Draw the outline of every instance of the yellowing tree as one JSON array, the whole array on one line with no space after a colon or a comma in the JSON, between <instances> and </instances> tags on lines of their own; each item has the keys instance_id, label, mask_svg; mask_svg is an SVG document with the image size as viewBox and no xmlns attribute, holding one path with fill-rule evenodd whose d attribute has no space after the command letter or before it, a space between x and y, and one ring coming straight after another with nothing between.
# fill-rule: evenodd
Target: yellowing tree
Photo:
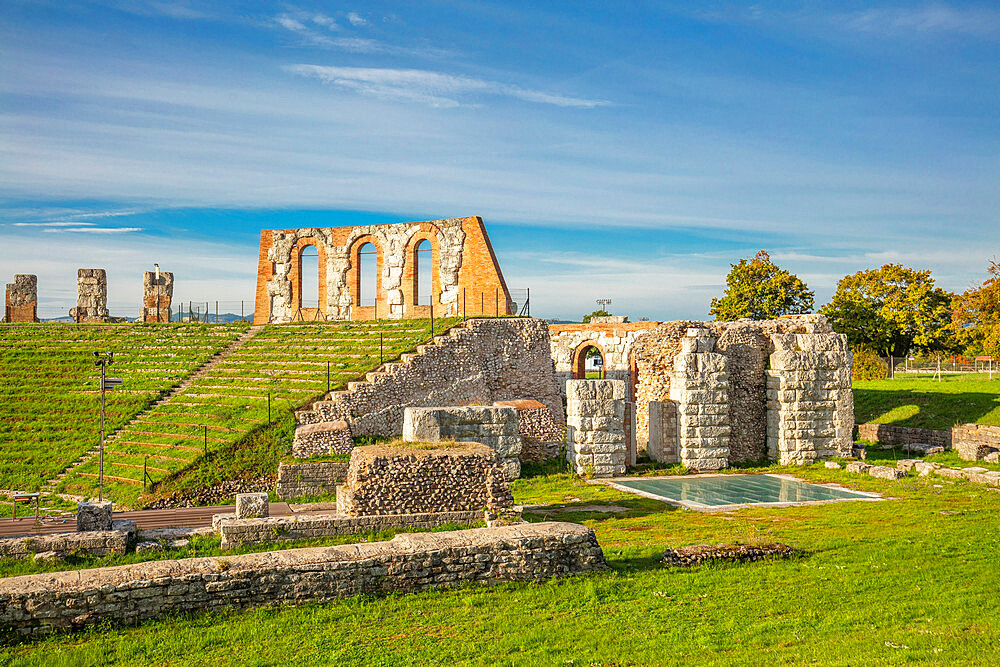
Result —
<instances>
[{"instance_id":1,"label":"yellowing tree","mask_svg":"<svg viewBox=\"0 0 1000 667\"><path fill-rule=\"evenodd\" d=\"M1000 263L992 259L987 270L989 276L979 287L971 288L956 296L952 304L952 329L962 349L971 356L986 355L994 357L1000 356Z\"/></svg>"},{"instance_id":2,"label":"yellowing tree","mask_svg":"<svg viewBox=\"0 0 1000 667\"><path fill-rule=\"evenodd\" d=\"M718 321L727 321L747 318L755 320L771 319L782 315L807 313L812 311L814 304L814 294L801 279L774 264L766 251L760 250L753 259L741 259L738 264L733 264L726 280L727 286L722 298L711 300L710 314Z\"/></svg>"}]
</instances>

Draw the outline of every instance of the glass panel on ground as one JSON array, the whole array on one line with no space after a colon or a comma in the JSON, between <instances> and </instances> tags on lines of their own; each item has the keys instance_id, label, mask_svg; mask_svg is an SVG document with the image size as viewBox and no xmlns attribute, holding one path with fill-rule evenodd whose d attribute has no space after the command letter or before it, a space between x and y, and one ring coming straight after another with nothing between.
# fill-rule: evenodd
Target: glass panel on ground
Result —
<instances>
[{"instance_id":1,"label":"glass panel on ground","mask_svg":"<svg viewBox=\"0 0 1000 667\"><path fill-rule=\"evenodd\" d=\"M636 480L615 480L615 484L626 488L648 493L679 502L691 503L712 507L717 506L743 504L809 502L829 500L858 499L871 497L862 493L822 486L770 475L746 474L727 474L709 477L667 478L656 478Z\"/></svg>"}]
</instances>

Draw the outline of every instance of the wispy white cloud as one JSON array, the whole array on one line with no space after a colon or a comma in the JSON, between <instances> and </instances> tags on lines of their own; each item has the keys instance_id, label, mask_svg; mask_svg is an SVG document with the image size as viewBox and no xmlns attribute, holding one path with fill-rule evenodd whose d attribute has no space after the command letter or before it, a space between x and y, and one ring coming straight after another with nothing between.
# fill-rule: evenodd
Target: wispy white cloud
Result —
<instances>
[{"instance_id":1,"label":"wispy white cloud","mask_svg":"<svg viewBox=\"0 0 1000 667\"><path fill-rule=\"evenodd\" d=\"M352 11L347 14L347 18L350 23L355 26L361 26L367 24L367 20L358 13Z\"/></svg>"},{"instance_id":2,"label":"wispy white cloud","mask_svg":"<svg viewBox=\"0 0 1000 667\"><path fill-rule=\"evenodd\" d=\"M379 53L434 58L444 57L453 54L450 50L430 45L406 46L384 42L369 38L347 35L341 32L343 28L327 15L294 10L275 16L271 24L296 37L300 45L328 49L334 49L354 53L372 54ZM347 20L356 28L368 22L355 13L350 13Z\"/></svg>"},{"instance_id":3,"label":"wispy white cloud","mask_svg":"<svg viewBox=\"0 0 1000 667\"><path fill-rule=\"evenodd\" d=\"M83 221L53 221L49 222L21 222L13 223L13 226L20 227L73 227L80 226L93 225L96 223Z\"/></svg>"},{"instance_id":4,"label":"wispy white cloud","mask_svg":"<svg viewBox=\"0 0 1000 667\"><path fill-rule=\"evenodd\" d=\"M188 2L172 2L156 0L125 0L115 4L119 9L135 14L146 16L162 16L175 19L192 20L212 18L213 14L208 10L193 6Z\"/></svg>"},{"instance_id":5,"label":"wispy white cloud","mask_svg":"<svg viewBox=\"0 0 1000 667\"><path fill-rule=\"evenodd\" d=\"M105 234L113 234L139 232L144 228L136 227L61 227L57 228L47 228L42 231L52 233L82 233Z\"/></svg>"},{"instance_id":6,"label":"wispy white cloud","mask_svg":"<svg viewBox=\"0 0 1000 667\"><path fill-rule=\"evenodd\" d=\"M510 97L536 103L575 108L592 108L611 105L609 101L564 96L471 77L452 75L428 70L375 68L343 67L298 64L286 67L287 71L303 76L317 78L325 83L356 92L381 98L422 103L434 107L457 107L463 105L462 98L469 95L486 94Z\"/></svg>"},{"instance_id":7,"label":"wispy white cloud","mask_svg":"<svg viewBox=\"0 0 1000 667\"><path fill-rule=\"evenodd\" d=\"M931 3L916 7L873 8L852 13L832 14L832 20L848 29L878 34L894 33L911 34L951 34L1000 39L1000 11L983 7L954 7L941 3Z\"/></svg>"}]
</instances>

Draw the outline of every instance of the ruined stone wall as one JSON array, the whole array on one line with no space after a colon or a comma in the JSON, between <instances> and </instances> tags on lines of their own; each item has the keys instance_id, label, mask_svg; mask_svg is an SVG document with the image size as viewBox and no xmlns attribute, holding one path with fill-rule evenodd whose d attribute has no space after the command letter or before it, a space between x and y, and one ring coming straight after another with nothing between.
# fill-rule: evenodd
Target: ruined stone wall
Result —
<instances>
[{"instance_id":1,"label":"ruined stone wall","mask_svg":"<svg viewBox=\"0 0 1000 667\"><path fill-rule=\"evenodd\" d=\"M577 473L600 478L624 474L628 453L628 445L625 430L625 383L619 380L569 380L566 385L567 397L567 458Z\"/></svg>"},{"instance_id":2,"label":"ruined stone wall","mask_svg":"<svg viewBox=\"0 0 1000 667\"><path fill-rule=\"evenodd\" d=\"M285 500L308 496L331 494L335 493L337 485L345 480L349 464L345 462L325 462L294 464L279 463L275 493L280 499Z\"/></svg>"},{"instance_id":3,"label":"ruined stone wall","mask_svg":"<svg viewBox=\"0 0 1000 667\"><path fill-rule=\"evenodd\" d=\"M518 430L522 443L520 458L521 462L532 462L536 463L559 456L566 443L566 426L559 422L547 406L535 400L513 400L511 401L498 401L494 405L502 407L512 407L517 410L518 420Z\"/></svg>"},{"instance_id":4,"label":"ruined stone wall","mask_svg":"<svg viewBox=\"0 0 1000 667\"><path fill-rule=\"evenodd\" d=\"M294 435L292 447L292 455L297 458L307 458L312 456L350 453L354 446L354 442L347 424L344 420L298 423Z\"/></svg>"},{"instance_id":5,"label":"ruined stone wall","mask_svg":"<svg viewBox=\"0 0 1000 667\"><path fill-rule=\"evenodd\" d=\"M429 407L445 405L490 405L496 401L520 399L533 399L545 404L560 423L565 418L549 351L548 325L542 320L530 318L471 319L419 348L417 354L404 354L399 362L385 364L379 371L368 374L368 381L349 384L347 390L330 393L327 400L313 403L312 415L302 414L300 421L312 420L316 414L319 421L345 420L354 436L369 435L397 436L402 433L404 408L409 407Z\"/></svg>"},{"instance_id":6,"label":"ruined stone wall","mask_svg":"<svg viewBox=\"0 0 1000 667\"><path fill-rule=\"evenodd\" d=\"M308 602L328 602L341 598L510 581L543 581L556 576L606 570L606 562L592 530L577 524L551 522L437 533L402 534L389 541L227 556L149 562L116 567L0 578L0 633L15 637L44 635L58 629L73 629L103 622L131 624L169 614L221 608L247 608Z\"/></svg>"},{"instance_id":7,"label":"ruined stone wall","mask_svg":"<svg viewBox=\"0 0 1000 667\"><path fill-rule=\"evenodd\" d=\"M857 424L857 436L859 440L885 444L906 445L923 443L934 446L938 446L948 449L952 447L953 432L949 430L936 430L871 423Z\"/></svg>"},{"instance_id":8,"label":"ruined stone wall","mask_svg":"<svg viewBox=\"0 0 1000 667\"><path fill-rule=\"evenodd\" d=\"M587 347L592 345L601 351L604 363L604 379L621 380L628 383L632 348L636 339L654 330L659 322L614 323L592 322L585 324L562 324L549 326L551 353L560 387L561 394L565 398L565 382L570 379L585 379L581 372L581 356Z\"/></svg>"},{"instance_id":9,"label":"ruined stone wall","mask_svg":"<svg viewBox=\"0 0 1000 667\"><path fill-rule=\"evenodd\" d=\"M96 322L107 322L109 315L107 307L107 284L106 271L102 269L78 269L78 296L76 308L71 309L69 314L77 323Z\"/></svg>"},{"instance_id":10,"label":"ruined stone wall","mask_svg":"<svg viewBox=\"0 0 1000 667\"><path fill-rule=\"evenodd\" d=\"M255 316L255 324L280 323L301 320L357 320L381 318L427 317L430 313L426 287L421 286L422 295L416 293L416 248L423 239L431 245L433 303L435 316L512 314L510 296L482 221L478 216L421 222L347 227L265 230L261 234ZM358 302L360 250L369 241L376 247L377 283L374 305L363 305ZM303 249L311 245L318 249L321 273L317 276L301 276L300 259ZM302 282L318 280L320 299L319 309L302 307Z\"/></svg>"},{"instance_id":11,"label":"ruined stone wall","mask_svg":"<svg viewBox=\"0 0 1000 667\"><path fill-rule=\"evenodd\" d=\"M508 479L512 480L520 477L520 457L522 442L519 433L517 409L510 407L484 406L465 406L461 407L418 407L405 409L402 438L403 442L438 442L442 441L473 442L485 445L497 453Z\"/></svg>"},{"instance_id":12,"label":"ruined stone wall","mask_svg":"<svg viewBox=\"0 0 1000 667\"><path fill-rule=\"evenodd\" d=\"M982 460L1000 450L1000 426L993 426L977 424L964 424L953 427L951 434L952 444L961 459L971 461Z\"/></svg>"},{"instance_id":13,"label":"ruined stone wall","mask_svg":"<svg viewBox=\"0 0 1000 667\"><path fill-rule=\"evenodd\" d=\"M139 319L143 322L170 322L171 307L174 285L174 277L172 272L159 272L159 279L156 272L146 271L143 275L143 303L139 313Z\"/></svg>"},{"instance_id":14,"label":"ruined stone wall","mask_svg":"<svg viewBox=\"0 0 1000 667\"><path fill-rule=\"evenodd\" d=\"M50 553L60 557L75 555L104 556L109 555L124 555L129 547L135 542L136 530L136 522L129 520L117 520L111 523L110 530L59 533L5 538L0 539L0 558L28 558L40 553Z\"/></svg>"},{"instance_id":15,"label":"ruined stone wall","mask_svg":"<svg viewBox=\"0 0 1000 667\"><path fill-rule=\"evenodd\" d=\"M726 354L715 352L716 340L706 328L689 328L681 341L681 351L675 358L670 387L670 401L676 405L678 433L676 440L680 462L692 470L717 470L728 466L730 455L729 375Z\"/></svg>"},{"instance_id":16,"label":"ruined stone wall","mask_svg":"<svg viewBox=\"0 0 1000 667\"><path fill-rule=\"evenodd\" d=\"M337 489L337 509L339 514L356 517L367 516L473 510L508 507L513 503L506 476L497 453L484 445L471 443L442 443L439 449L429 445L378 445L359 447L353 451L345 484Z\"/></svg>"},{"instance_id":17,"label":"ruined stone wall","mask_svg":"<svg viewBox=\"0 0 1000 667\"><path fill-rule=\"evenodd\" d=\"M30 274L15 274L13 283L6 284L4 321L9 323L22 322L37 322L37 276Z\"/></svg>"}]
</instances>

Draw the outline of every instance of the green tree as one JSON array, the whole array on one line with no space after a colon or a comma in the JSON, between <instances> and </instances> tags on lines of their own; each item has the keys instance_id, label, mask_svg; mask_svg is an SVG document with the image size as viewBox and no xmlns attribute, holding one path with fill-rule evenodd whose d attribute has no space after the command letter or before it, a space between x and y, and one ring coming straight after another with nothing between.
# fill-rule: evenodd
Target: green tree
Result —
<instances>
[{"instance_id":1,"label":"green tree","mask_svg":"<svg viewBox=\"0 0 1000 667\"><path fill-rule=\"evenodd\" d=\"M903 356L912 350L923 353L938 354L953 351L955 343L951 322L952 294L936 286L929 270L917 270L897 264L887 264L878 269L859 271L840 280L832 300L819 311L827 317L836 332L845 334L852 349L867 349L894 356Z\"/></svg>"},{"instance_id":2,"label":"green tree","mask_svg":"<svg viewBox=\"0 0 1000 667\"><path fill-rule=\"evenodd\" d=\"M1000 263L992 259L987 269L988 277L980 286L970 288L955 297L952 303L952 320L951 327L960 348L969 356L989 355L995 357L1000 356Z\"/></svg>"},{"instance_id":3,"label":"green tree","mask_svg":"<svg viewBox=\"0 0 1000 667\"><path fill-rule=\"evenodd\" d=\"M603 309L598 309L587 315L583 316L582 323L589 323L593 317L606 317L612 314Z\"/></svg>"},{"instance_id":4,"label":"green tree","mask_svg":"<svg viewBox=\"0 0 1000 667\"><path fill-rule=\"evenodd\" d=\"M814 294L800 278L773 264L767 251L761 250L751 259L741 259L738 264L734 264L726 279L727 287L721 299L712 299L710 313L716 320L725 321L747 318L755 320L772 319L781 315L807 313L812 311L814 304Z\"/></svg>"}]
</instances>

